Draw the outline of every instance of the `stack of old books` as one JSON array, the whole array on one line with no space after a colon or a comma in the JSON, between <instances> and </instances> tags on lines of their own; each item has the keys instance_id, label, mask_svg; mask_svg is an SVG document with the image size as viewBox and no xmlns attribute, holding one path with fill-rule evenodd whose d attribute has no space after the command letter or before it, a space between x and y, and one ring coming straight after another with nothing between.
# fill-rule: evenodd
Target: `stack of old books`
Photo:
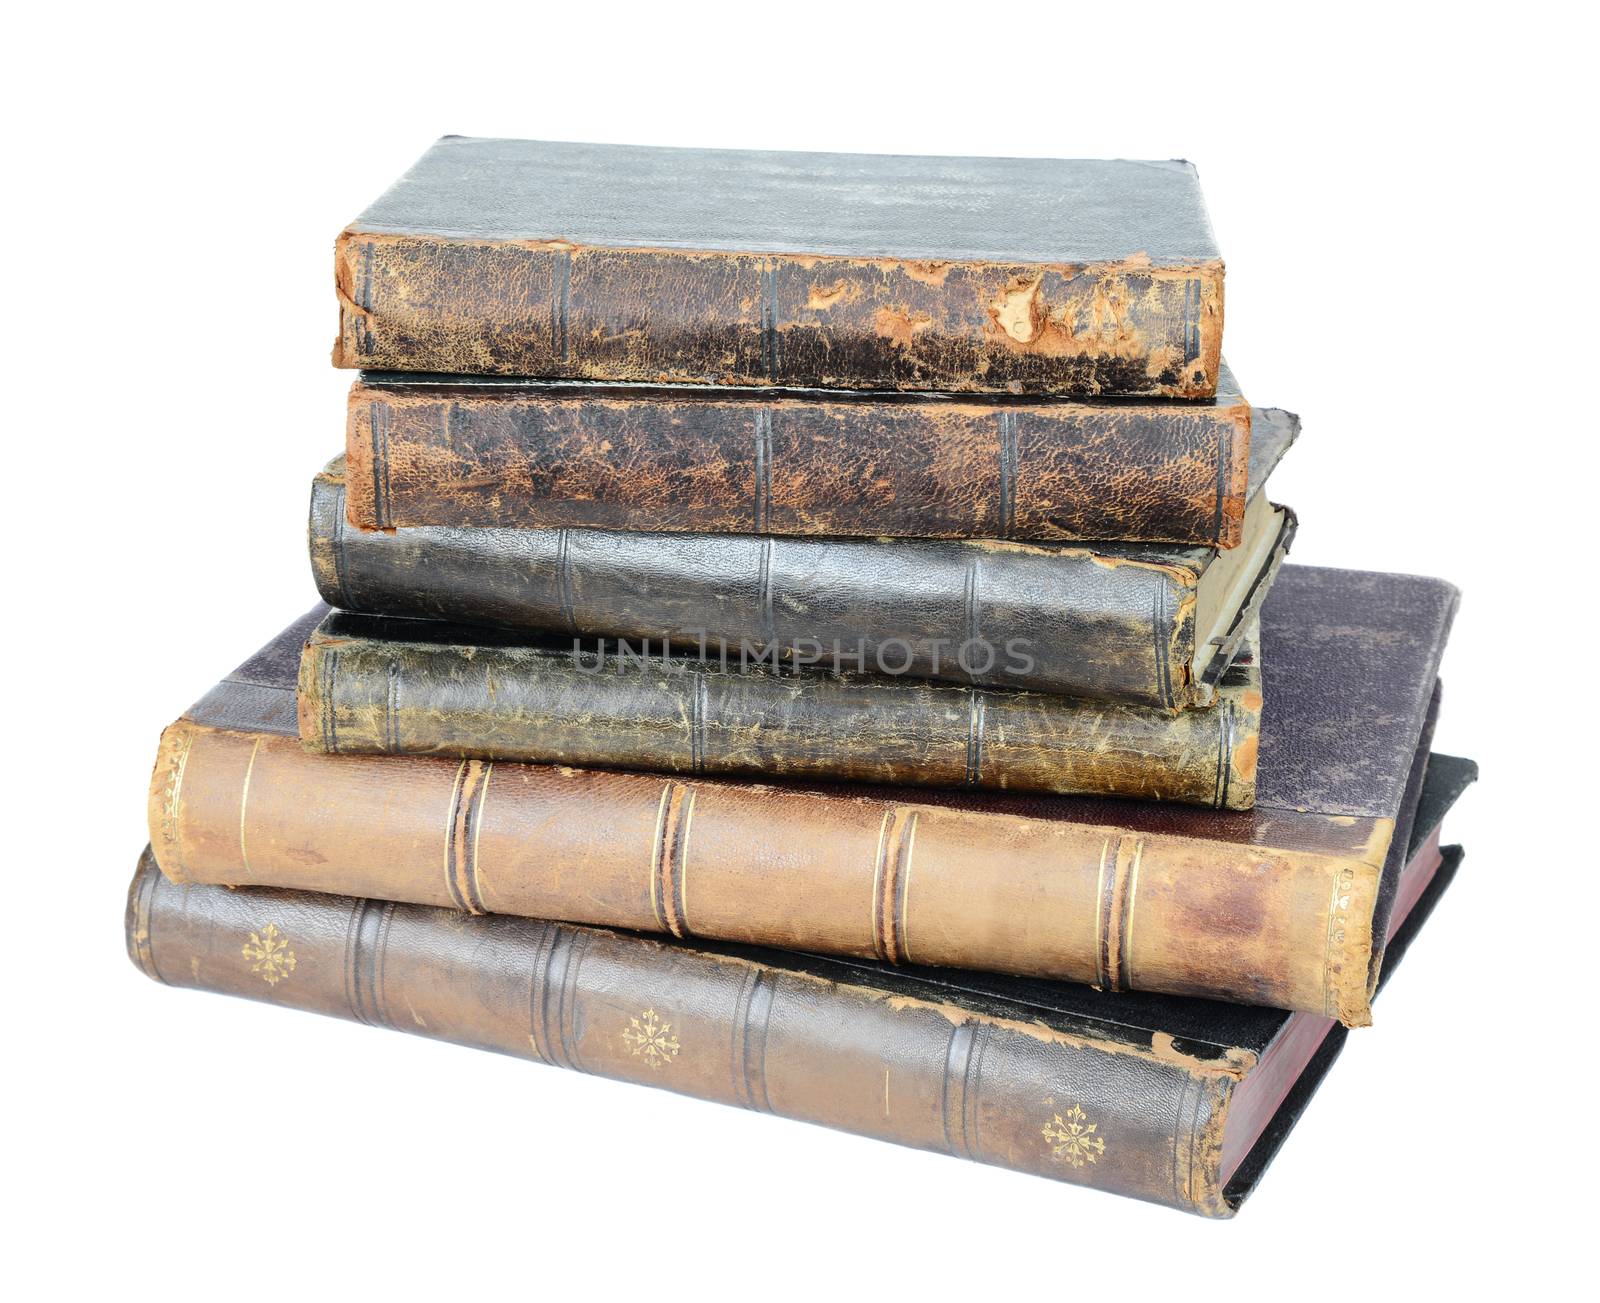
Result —
<instances>
[{"instance_id":1,"label":"stack of old books","mask_svg":"<svg viewBox=\"0 0 1600 1303\"><path fill-rule=\"evenodd\" d=\"M1457 864L1437 830L1473 766L1430 753L1438 663L1457 597L1442 581L1280 565L1295 525L1265 484L1299 428L1288 412L1249 407L1221 358L1223 275L1193 168L1183 163L881 157L652 149L445 138L338 239L339 365L365 369L349 397L346 450L314 480L309 538L319 606L200 700L163 735L150 798L152 844L130 892L129 947L151 976L533 1057L1222 1216L1247 1194Z\"/></svg>"}]
</instances>

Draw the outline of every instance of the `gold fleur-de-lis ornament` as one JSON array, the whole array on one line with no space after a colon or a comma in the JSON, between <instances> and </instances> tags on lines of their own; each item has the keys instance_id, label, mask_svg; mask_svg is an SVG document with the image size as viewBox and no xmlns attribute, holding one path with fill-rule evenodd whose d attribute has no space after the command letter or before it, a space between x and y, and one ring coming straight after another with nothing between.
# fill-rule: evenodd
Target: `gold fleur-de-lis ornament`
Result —
<instances>
[{"instance_id":1,"label":"gold fleur-de-lis ornament","mask_svg":"<svg viewBox=\"0 0 1600 1303\"><path fill-rule=\"evenodd\" d=\"M648 1008L639 1016L630 1018L630 1026L623 1031L622 1038L631 1048L633 1055L643 1057L653 1070L671 1062L679 1053L680 1045L676 1036L672 1033L671 1024L661 1020L653 1008Z\"/></svg>"},{"instance_id":2,"label":"gold fleur-de-lis ornament","mask_svg":"<svg viewBox=\"0 0 1600 1303\"><path fill-rule=\"evenodd\" d=\"M295 970L297 957L275 923L268 923L259 933L251 932L248 940L242 947L241 953L250 966L252 972L260 975L269 985L274 986Z\"/></svg>"},{"instance_id":3,"label":"gold fleur-de-lis ornament","mask_svg":"<svg viewBox=\"0 0 1600 1303\"><path fill-rule=\"evenodd\" d=\"M1086 1114L1076 1102L1071 1108L1054 1115L1053 1120L1042 1128L1043 1135L1052 1148L1052 1156L1062 1159L1076 1169L1095 1162L1105 1152L1105 1141L1097 1135L1097 1123L1089 1122Z\"/></svg>"}]
</instances>

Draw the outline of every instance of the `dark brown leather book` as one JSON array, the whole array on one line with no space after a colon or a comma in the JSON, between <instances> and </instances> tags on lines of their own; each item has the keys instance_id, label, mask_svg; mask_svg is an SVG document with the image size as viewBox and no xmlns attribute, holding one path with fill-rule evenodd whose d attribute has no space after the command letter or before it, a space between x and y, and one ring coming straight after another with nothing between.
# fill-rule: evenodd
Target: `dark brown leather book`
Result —
<instances>
[{"instance_id":1,"label":"dark brown leather book","mask_svg":"<svg viewBox=\"0 0 1600 1303\"><path fill-rule=\"evenodd\" d=\"M1213 708L1180 712L1026 692L993 691L881 673L837 672L839 648L807 665L728 655L713 659L618 641L526 643L471 628L335 612L313 629L301 657L298 689L299 735L306 748L327 754L445 756L770 779L812 779L1132 797L1244 811L1254 803L1261 691L1252 638L1224 677Z\"/></svg>"},{"instance_id":2,"label":"dark brown leather book","mask_svg":"<svg viewBox=\"0 0 1600 1303\"><path fill-rule=\"evenodd\" d=\"M347 409L348 521L361 529L425 525L761 534L785 536L968 538L1047 542L1109 539L1232 547L1241 541L1253 415L1226 368L1216 398L1189 403L1170 400L954 399L948 396L669 389L369 375L352 388ZM1276 411L1262 415L1281 424L1295 418Z\"/></svg>"},{"instance_id":3,"label":"dark brown leather book","mask_svg":"<svg viewBox=\"0 0 1600 1303\"><path fill-rule=\"evenodd\" d=\"M465 916L455 911L304 892L174 885L146 851L130 889L125 934L134 963L156 980L322 1013L653 1086L1217 1216L1230 1216L1251 1191L1343 1045L1344 1030L1323 1016L1171 998L1103 994L1078 986L652 939L531 919ZM1439 849L1439 817L1471 775L1471 763L1435 756L1423 797L1437 812L1418 819L1409 858L1397 843L1391 856L1398 900L1389 937L1387 978L1457 870L1460 848Z\"/></svg>"},{"instance_id":4,"label":"dark brown leather book","mask_svg":"<svg viewBox=\"0 0 1600 1303\"><path fill-rule=\"evenodd\" d=\"M1245 522L1239 546L1228 550L1100 542L1076 547L983 541L853 540L560 529L418 526L375 531L348 526L345 459L337 459L314 482L309 521L310 553L318 589L329 604L349 611L492 626L520 632L672 640L701 647L857 647L869 667L886 655L908 675L1177 709L1209 704L1293 536L1293 517L1266 502L1263 486L1299 430L1293 416L1267 408L1258 413L1251 448Z\"/></svg>"},{"instance_id":5,"label":"dark brown leather book","mask_svg":"<svg viewBox=\"0 0 1600 1303\"><path fill-rule=\"evenodd\" d=\"M205 697L164 733L151 783L150 838L165 873L182 882L289 887L858 956L1091 982L1106 988L1196 994L1311 1011L1363 1024L1382 945L1382 877L1457 597L1449 584L1413 577L1287 567L1266 603L1261 624L1263 691L1256 806L1249 812L1210 811L1152 802L902 789L778 786L516 763L401 756L319 756L298 742L295 682L301 646L324 610L312 612Z\"/></svg>"},{"instance_id":6,"label":"dark brown leather book","mask_svg":"<svg viewBox=\"0 0 1600 1303\"><path fill-rule=\"evenodd\" d=\"M445 137L340 235L335 256L341 321L335 364L372 369L593 379L603 381L1210 397L1217 385L1222 338L1224 273L1193 166L1185 162L925 157L660 148Z\"/></svg>"}]
</instances>

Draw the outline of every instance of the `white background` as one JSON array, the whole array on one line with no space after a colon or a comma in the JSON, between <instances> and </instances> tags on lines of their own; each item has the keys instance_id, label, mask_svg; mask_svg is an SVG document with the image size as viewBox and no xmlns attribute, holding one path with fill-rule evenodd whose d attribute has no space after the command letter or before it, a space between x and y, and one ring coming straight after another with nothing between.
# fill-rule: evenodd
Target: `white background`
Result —
<instances>
[{"instance_id":1,"label":"white background","mask_svg":"<svg viewBox=\"0 0 1600 1303\"><path fill-rule=\"evenodd\" d=\"M92 1283L173 1297L464 1294L472 1290L623 1296L1230 1296L1530 1283L1569 1268L1584 1244L1574 1200L1593 1200L1595 389L1600 312L1595 273L1592 30L1530 3L1487 19L1457 5L1423 18L1408 8L1105 4L835 6L330 6L306 20L281 7L24 12L8 19L5 307L6 697L7 908L0 929L6 1020L5 1270L40 1288ZM1463 875L1238 1220L1221 1225L1053 1183L389 1033L154 985L123 957L121 901L143 834L145 786L159 728L314 598L302 541L309 477L340 446L345 375L331 370L333 236L439 133L647 143L965 154L1186 157L1198 162L1228 270L1227 354L1254 401L1299 410L1306 430L1274 486L1302 515L1296 561L1443 575L1463 587L1437 746L1480 759L1484 774L1446 830L1470 848Z\"/></svg>"}]
</instances>

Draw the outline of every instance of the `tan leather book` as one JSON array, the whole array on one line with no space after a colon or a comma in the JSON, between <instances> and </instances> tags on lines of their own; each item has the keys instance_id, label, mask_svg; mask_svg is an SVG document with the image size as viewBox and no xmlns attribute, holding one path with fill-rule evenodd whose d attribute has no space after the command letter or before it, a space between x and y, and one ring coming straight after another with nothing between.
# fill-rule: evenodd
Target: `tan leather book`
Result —
<instances>
[{"instance_id":1,"label":"tan leather book","mask_svg":"<svg viewBox=\"0 0 1600 1303\"><path fill-rule=\"evenodd\" d=\"M161 875L147 850L130 890L125 933L134 963L155 980L340 1017L769 1113L1215 1216L1230 1216L1251 1192L1344 1043L1345 1031L1327 1017L1169 997L1101 994L1080 986L644 937L556 923L305 892L176 885ZM1406 855L1398 841L1390 858L1399 898L1391 922L1387 977L1457 869L1461 849L1439 847L1439 819L1475 772L1470 762L1434 756ZM270 1103L245 1080L237 1104L244 1111Z\"/></svg>"},{"instance_id":2,"label":"tan leather book","mask_svg":"<svg viewBox=\"0 0 1600 1303\"><path fill-rule=\"evenodd\" d=\"M1457 597L1449 584L1413 577L1286 567L1262 611L1264 695L1255 809L1237 813L1108 799L779 786L528 764L401 756L312 755L298 743L294 682L301 645L323 610L314 611L203 699L164 733L150 791L150 834L163 870L176 881L299 888L915 963L1005 972L1310 1010L1362 1025L1383 951L1382 873Z\"/></svg>"}]
</instances>

